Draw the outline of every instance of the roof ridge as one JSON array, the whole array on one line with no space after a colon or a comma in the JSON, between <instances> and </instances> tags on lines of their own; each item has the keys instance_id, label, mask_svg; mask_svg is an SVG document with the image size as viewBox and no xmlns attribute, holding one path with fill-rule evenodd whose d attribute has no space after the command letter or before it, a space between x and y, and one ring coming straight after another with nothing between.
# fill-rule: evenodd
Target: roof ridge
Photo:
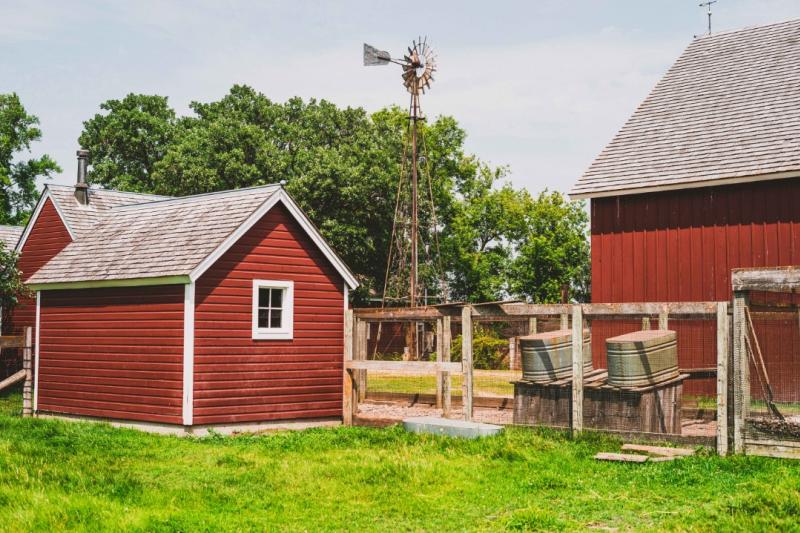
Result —
<instances>
[{"instance_id":1,"label":"roof ridge","mask_svg":"<svg viewBox=\"0 0 800 533\"><path fill-rule=\"evenodd\" d=\"M208 197L219 197L243 195L254 191L271 189L282 188L282 184L272 184L220 191L202 193L191 195L176 197L166 197L163 199L135 204L131 204L111 207L109 211L137 208L141 208L164 205L170 203L181 203L203 198Z\"/></svg>"},{"instance_id":2,"label":"roof ridge","mask_svg":"<svg viewBox=\"0 0 800 533\"><path fill-rule=\"evenodd\" d=\"M114 189L109 189L92 186L90 186L90 191L94 192L111 193L116 194L133 195L145 197L168 198L175 198L171 196L149 193L129 191L125 191ZM46 183L45 187L49 188L74 189L74 185L69 185L53 183Z\"/></svg>"}]
</instances>

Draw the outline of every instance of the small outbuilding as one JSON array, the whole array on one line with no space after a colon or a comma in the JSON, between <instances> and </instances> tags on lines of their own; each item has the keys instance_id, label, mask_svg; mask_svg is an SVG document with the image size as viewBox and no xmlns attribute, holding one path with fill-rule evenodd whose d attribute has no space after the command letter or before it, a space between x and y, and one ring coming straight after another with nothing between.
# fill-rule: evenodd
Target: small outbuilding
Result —
<instances>
[{"instance_id":1,"label":"small outbuilding","mask_svg":"<svg viewBox=\"0 0 800 533\"><path fill-rule=\"evenodd\" d=\"M130 196L112 206L92 206L95 197L114 197L114 192L76 189L73 196L53 201L52 189L45 194L32 223L34 227L46 209L63 226L79 227L51 258L27 277L27 284L35 293L35 368L34 409L37 414L99 418L194 431L202 427L256 425L277 422L322 422L342 418L343 319L350 290L358 285L353 275L280 185L269 186L177 198ZM59 215L59 204L68 204L74 215L89 214L78 224Z\"/></svg>"}]
</instances>

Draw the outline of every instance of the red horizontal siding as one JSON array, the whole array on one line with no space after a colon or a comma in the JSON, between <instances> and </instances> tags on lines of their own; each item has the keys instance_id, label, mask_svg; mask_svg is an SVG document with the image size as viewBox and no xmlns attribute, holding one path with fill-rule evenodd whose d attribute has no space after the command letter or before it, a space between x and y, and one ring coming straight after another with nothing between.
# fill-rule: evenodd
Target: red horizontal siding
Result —
<instances>
[{"instance_id":1,"label":"red horizontal siding","mask_svg":"<svg viewBox=\"0 0 800 533\"><path fill-rule=\"evenodd\" d=\"M26 280L71 242L71 238L67 229L49 197L43 205L38 217L34 223L21 251L18 266L22 274L22 279ZM4 333L9 334L20 334L25 327L35 328L35 321L36 305L35 298L22 298L7 318L3 325ZM12 361L5 361L0 371L0 379L21 367L21 355L14 352ZM33 333L35 339L35 329Z\"/></svg>"},{"instance_id":2,"label":"red horizontal siding","mask_svg":"<svg viewBox=\"0 0 800 533\"><path fill-rule=\"evenodd\" d=\"M609 302L731 300L731 269L741 267L799 265L800 259L800 178L597 199L591 201L592 302ZM716 365L715 326L711 321L672 321L670 327L677 330L679 343L679 365L685 368L709 367ZM774 323L759 326L770 348L765 354L782 367L773 374L794 377L782 379L791 381L796 389L800 388L800 339L795 331L797 324L785 328ZM621 323L596 321L593 328L593 352L596 366L605 366L605 337L638 328L639 322ZM714 393L714 380L686 384L688 393Z\"/></svg>"},{"instance_id":3,"label":"red horizontal siding","mask_svg":"<svg viewBox=\"0 0 800 533\"><path fill-rule=\"evenodd\" d=\"M196 284L194 395L194 424L230 423L301 418L341 416L343 332L343 281L333 267L284 208L277 206L252 228L201 277ZM251 333L252 284L254 279L294 281L294 338L290 340L253 340Z\"/></svg>"},{"instance_id":4,"label":"red horizontal siding","mask_svg":"<svg viewBox=\"0 0 800 533\"><path fill-rule=\"evenodd\" d=\"M38 409L47 412L178 424L182 423L183 357L183 310L184 286L172 286L43 291L41 298Z\"/></svg>"}]
</instances>

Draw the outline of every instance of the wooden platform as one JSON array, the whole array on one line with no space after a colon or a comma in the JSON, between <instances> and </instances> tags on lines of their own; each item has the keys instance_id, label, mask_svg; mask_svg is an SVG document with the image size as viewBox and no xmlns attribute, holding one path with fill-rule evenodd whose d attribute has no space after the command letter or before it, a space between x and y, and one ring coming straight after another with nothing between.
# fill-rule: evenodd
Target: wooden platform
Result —
<instances>
[{"instance_id":1,"label":"wooden platform","mask_svg":"<svg viewBox=\"0 0 800 533\"><path fill-rule=\"evenodd\" d=\"M681 411L682 383L690 375L684 374L663 383L641 387L623 389L609 385L607 381L607 371L600 369L584 375L584 427L597 429L681 435ZM514 424L567 427L571 425L572 402L571 377L547 383L536 383L524 381L514 381Z\"/></svg>"}]
</instances>

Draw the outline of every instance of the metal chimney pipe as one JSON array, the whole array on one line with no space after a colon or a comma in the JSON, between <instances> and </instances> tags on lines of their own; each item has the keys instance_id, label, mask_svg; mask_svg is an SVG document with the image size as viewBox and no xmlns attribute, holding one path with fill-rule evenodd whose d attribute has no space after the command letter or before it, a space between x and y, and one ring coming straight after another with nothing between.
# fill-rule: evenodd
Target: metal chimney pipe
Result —
<instances>
[{"instance_id":1,"label":"metal chimney pipe","mask_svg":"<svg viewBox=\"0 0 800 533\"><path fill-rule=\"evenodd\" d=\"M89 186L86 181L87 168L88 164L89 150L81 149L76 152L78 160L77 171L77 182L75 186L75 196L78 202L83 205L88 205L89 201Z\"/></svg>"}]
</instances>

